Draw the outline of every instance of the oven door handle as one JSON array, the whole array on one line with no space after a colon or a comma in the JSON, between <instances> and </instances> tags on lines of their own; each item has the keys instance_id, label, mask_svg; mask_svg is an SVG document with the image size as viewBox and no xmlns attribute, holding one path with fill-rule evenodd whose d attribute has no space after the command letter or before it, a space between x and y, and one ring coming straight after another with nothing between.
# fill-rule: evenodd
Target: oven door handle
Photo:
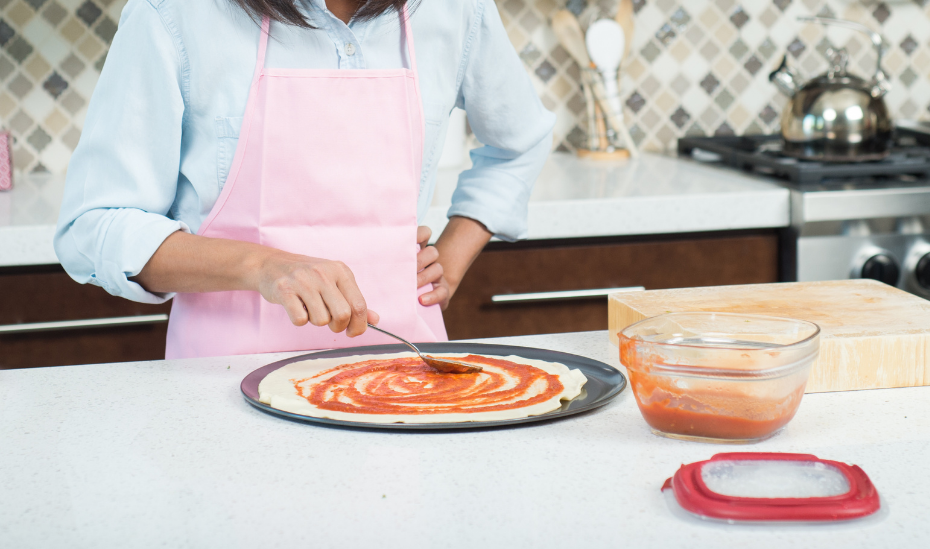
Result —
<instances>
[{"instance_id":1,"label":"oven door handle","mask_svg":"<svg viewBox=\"0 0 930 549\"><path fill-rule=\"evenodd\" d=\"M492 303L525 303L588 299L605 297L613 293L632 292L646 290L641 286L634 287L607 288L599 289L575 290L562 291L493 295L491 298Z\"/></svg>"},{"instance_id":2,"label":"oven door handle","mask_svg":"<svg viewBox=\"0 0 930 549\"><path fill-rule=\"evenodd\" d=\"M168 322L168 314L157 314L155 315L147 315L107 318L89 319L62 321L0 325L0 335L20 334L50 331L61 331L94 328L121 327L138 325L159 324Z\"/></svg>"}]
</instances>

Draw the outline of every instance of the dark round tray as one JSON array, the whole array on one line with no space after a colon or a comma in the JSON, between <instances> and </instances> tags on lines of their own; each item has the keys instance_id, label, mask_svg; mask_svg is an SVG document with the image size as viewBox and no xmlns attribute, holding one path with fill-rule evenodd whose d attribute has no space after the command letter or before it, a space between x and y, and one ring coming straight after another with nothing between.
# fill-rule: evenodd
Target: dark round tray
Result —
<instances>
[{"instance_id":1,"label":"dark round tray","mask_svg":"<svg viewBox=\"0 0 930 549\"><path fill-rule=\"evenodd\" d=\"M523 358L562 363L572 369L579 369L588 378L581 394L571 401L564 403L560 409L545 414L510 420L475 422L437 423L402 423L380 424L317 418L279 410L259 402L258 384L271 372L288 364L313 358L332 358L409 351L407 347L400 344L357 347L311 353L275 362L257 369L245 377L241 383L241 390L246 400L253 406L265 412L298 421L344 427L395 430L432 430L485 428L507 426L515 426L560 418L588 411L607 404L625 388L627 383L623 374L616 369L602 362L571 354L534 348L488 344L443 342L417 344L422 351L430 353L468 353L491 356L518 356Z\"/></svg>"}]
</instances>

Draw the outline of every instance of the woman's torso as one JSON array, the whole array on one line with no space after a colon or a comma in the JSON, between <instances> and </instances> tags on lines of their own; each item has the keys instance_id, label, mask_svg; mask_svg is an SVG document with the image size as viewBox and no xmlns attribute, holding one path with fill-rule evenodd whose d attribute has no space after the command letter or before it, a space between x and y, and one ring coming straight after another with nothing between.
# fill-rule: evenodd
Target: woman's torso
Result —
<instances>
[{"instance_id":1,"label":"woman's torso","mask_svg":"<svg viewBox=\"0 0 930 549\"><path fill-rule=\"evenodd\" d=\"M222 190L235 152L257 55L259 27L228 0L208 0L192 1L169 0L153 3L178 47L185 109L178 191L168 216L186 223L194 233L206 218ZM475 0L453 0L449 2L423 2L411 19L417 45L417 57L426 128L418 210L418 217L422 219L431 202L436 165L445 136L449 113L460 99L462 65L465 61L465 46L474 20ZM307 4L307 13L316 29L301 29L278 24L272 26L267 67L355 70L409 67L396 14L388 13L372 21L346 25L320 8L324 0L315 0L318 5Z\"/></svg>"}]
</instances>

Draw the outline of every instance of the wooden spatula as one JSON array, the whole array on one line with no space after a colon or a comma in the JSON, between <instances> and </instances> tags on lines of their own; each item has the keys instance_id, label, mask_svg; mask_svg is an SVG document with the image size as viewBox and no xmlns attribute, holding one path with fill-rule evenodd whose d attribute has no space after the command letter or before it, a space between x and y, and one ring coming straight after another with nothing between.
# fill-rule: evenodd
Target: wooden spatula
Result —
<instances>
[{"instance_id":1,"label":"wooden spatula","mask_svg":"<svg viewBox=\"0 0 930 549\"><path fill-rule=\"evenodd\" d=\"M632 44L635 30L633 8L632 0L620 0L615 17L615 21L621 26L624 32L625 44L624 55L624 59L628 58L632 52Z\"/></svg>"}]
</instances>

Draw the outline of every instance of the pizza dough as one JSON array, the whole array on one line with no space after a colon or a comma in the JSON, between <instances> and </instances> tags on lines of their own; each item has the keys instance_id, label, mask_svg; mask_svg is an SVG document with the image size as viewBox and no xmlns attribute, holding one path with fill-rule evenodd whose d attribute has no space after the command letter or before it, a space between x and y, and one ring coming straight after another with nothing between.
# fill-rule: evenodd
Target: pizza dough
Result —
<instances>
[{"instance_id":1,"label":"pizza dough","mask_svg":"<svg viewBox=\"0 0 930 549\"><path fill-rule=\"evenodd\" d=\"M379 423L438 423L509 420L547 413L560 408L562 400L570 400L578 396L587 380L579 370L571 370L563 364L534 360L516 356L490 357L456 353L444 353L435 355L482 365L484 371L474 374L439 374L427 366L412 353L392 353L388 354L312 359L289 364L267 375L259 385L260 401L276 409L306 416L356 422Z\"/></svg>"}]
</instances>

